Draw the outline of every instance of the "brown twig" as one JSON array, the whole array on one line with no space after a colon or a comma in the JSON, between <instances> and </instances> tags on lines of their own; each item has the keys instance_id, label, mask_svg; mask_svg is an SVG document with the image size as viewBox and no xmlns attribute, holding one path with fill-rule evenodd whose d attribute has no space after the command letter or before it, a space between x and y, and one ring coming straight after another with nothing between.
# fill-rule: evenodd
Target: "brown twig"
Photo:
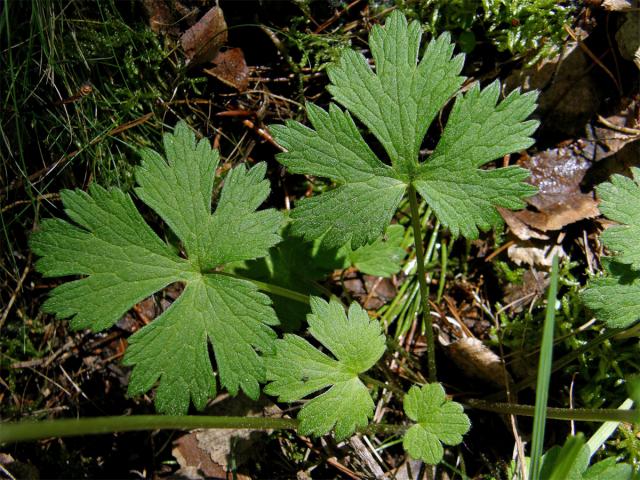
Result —
<instances>
[{"instance_id":1,"label":"brown twig","mask_svg":"<svg viewBox=\"0 0 640 480\"><path fill-rule=\"evenodd\" d=\"M616 78L612 73L592 51L580 40L572 29L568 25L564 25L564 27L567 32L583 51L589 57L611 78L619 94L622 95L622 90L620 84Z\"/></svg>"},{"instance_id":2,"label":"brown twig","mask_svg":"<svg viewBox=\"0 0 640 480\"><path fill-rule=\"evenodd\" d=\"M319 26L314 32L314 34L319 34L331 25L336 21L342 16L359 3L363 0L355 0L349 4L343 9L337 12L330 18Z\"/></svg>"},{"instance_id":3,"label":"brown twig","mask_svg":"<svg viewBox=\"0 0 640 480\"><path fill-rule=\"evenodd\" d=\"M0 317L0 328L1 330L17 298L18 294L22 288L23 283L26 277L30 270L32 257L30 252L27 259L26 265L21 275L6 307L3 312L2 317Z\"/></svg>"}]
</instances>

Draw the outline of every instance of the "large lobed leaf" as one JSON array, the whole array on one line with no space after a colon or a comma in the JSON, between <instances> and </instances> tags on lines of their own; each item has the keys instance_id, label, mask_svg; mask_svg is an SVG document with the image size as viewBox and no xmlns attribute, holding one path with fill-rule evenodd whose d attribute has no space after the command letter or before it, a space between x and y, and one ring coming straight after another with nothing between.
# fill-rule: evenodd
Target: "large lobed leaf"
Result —
<instances>
[{"instance_id":1,"label":"large lobed leaf","mask_svg":"<svg viewBox=\"0 0 640 480\"><path fill-rule=\"evenodd\" d=\"M328 303L317 297L311 297L312 313L308 315L309 333L333 354L333 358L322 352L297 335L286 334L283 339L276 341L276 354L266 358L267 378L270 382L264 389L265 393L279 397L279 401L293 402L325 388L330 387L327 391L317 396L305 404L298 415L300 421L299 432L303 434L323 435L335 427L336 437L343 438L353 433L356 428L366 426L373 413L374 405L367 388L357 376L374 366L385 350L385 339L378 321L370 319L367 313L355 302L351 304L347 316L341 303L334 297Z\"/></svg>"},{"instance_id":2,"label":"large lobed leaf","mask_svg":"<svg viewBox=\"0 0 640 480\"><path fill-rule=\"evenodd\" d=\"M640 168L631 168L633 179L618 175L613 175L610 180L597 187L597 192L601 200L600 209L609 218L622 224L610 227L602 234L603 243L614 255L603 261L605 275L590 281L588 287L583 293L585 304L602 320L610 327L626 327L640 319L640 245L637 241L640 237Z\"/></svg>"},{"instance_id":3,"label":"large lobed leaf","mask_svg":"<svg viewBox=\"0 0 640 480\"><path fill-rule=\"evenodd\" d=\"M384 27L374 26L368 41L375 65L374 72L363 55L352 50L344 51L339 61L327 70L331 83L328 88L333 97L346 111L333 104L325 111L311 104L306 107L312 129L292 121L271 127L275 138L287 151L278 155L278 160L293 172L327 177L339 184L334 190L300 201L292 213L294 233L311 240L325 234L329 245L338 246L349 240L354 248L375 240L389 223L407 188L411 185L427 200L442 223L448 226L454 235L477 237L479 229L485 230L502 222L496 207L523 208L523 198L535 194L535 188L525 183L528 172L518 167L481 170L482 166L509 153L530 147L533 142L531 136L539 123L525 120L535 109L536 94L515 91L499 102L500 87L497 82L482 90L476 85L456 100L441 138L433 154L423 162L419 161L420 149L427 130L436 115L461 86L463 79L460 75L464 59L463 55L453 56L454 45L446 34L430 42L420 59L421 28L418 22L408 24L404 16L396 10L388 18ZM388 165L380 160L366 143L349 112L355 116L381 143L388 157Z\"/></svg>"},{"instance_id":4,"label":"large lobed leaf","mask_svg":"<svg viewBox=\"0 0 640 480\"><path fill-rule=\"evenodd\" d=\"M259 396L259 382L265 381L265 367L258 352L271 352L276 334L270 327L278 323L267 296L258 292L251 282L215 273L213 269L232 261L252 259L266 255L269 248L279 241L278 231L282 220L281 214L274 210L254 211L270 193L264 163L248 169L244 166L236 167L226 176L217 209L211 214L211 196L219 154L204 140L198 142L185 123L179 123L172 134L167 134L164 139L166 158L151 150L142 151L142 164L136 171L138 197L155 211L180 239L186 253L186 260L159 238L145 222L128 195L117 189L108 190L94 185L88 191L66 191L61 194L65 210L73 223L57 219L43 221L41 230L30 239L34 252L41 256L35 266L47 277L77 275L83 277L56 287L42 308L62 318L70 318L73 328L105 329L117 321L131 306L176 281L185 285L181 296L159 317L132 336L124 362L134 367L129 386L130 394L144 393L159 382L155 403L160 413L186 413L190 400L199 408L216 392L216 383L208 350L212 343L221 383L233 395L241 389L252 398Z\"/></svg>"}]
</instances>

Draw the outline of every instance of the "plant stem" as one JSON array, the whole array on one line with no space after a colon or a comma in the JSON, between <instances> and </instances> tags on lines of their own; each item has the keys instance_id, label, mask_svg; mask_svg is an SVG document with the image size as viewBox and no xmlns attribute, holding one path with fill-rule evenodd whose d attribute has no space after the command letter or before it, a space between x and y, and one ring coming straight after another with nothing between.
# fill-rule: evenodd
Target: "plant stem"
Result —
<instances>
[{"instance_id":1,"label":"plant stem","mask_svg":"<svg viewBox=\"0 0 640 480\"><path fill-rule=\"evenodd\" d=\"M215 274L224 275L243 280L253 283L259 289L265 292L276 295L306 304L309 304L309 296L289 289L268 283L241 276L242 275L233 274L226 272L214 272Z\"/></svg>"},{"instance_id":2,"label":"plant stem","mask_svg":"<svg viewBox=\"0 0 640 480\"><path fill-rule=\"evenodd\" d=\"M393 392L397 395L402 399L406 393L402 389L394 385L382 382L382 381L375 379L365 374L360 374L359 376L361 380L372 385L375 385L381 388L389 390Z\"/></svg>"},{"instance_id":3,"label":"plant stem","mask_svg":"<svg viewBox=\"0 0 640 480\"><path fill-rule=\"evenodd\" d=\"M410 204L411 216L416 252L417 271L421 297L423 314L423 319L426 326L428 373L428 379L431 383L436 382L436 373L435 346L432 322L431 316L429 311L428 296L428 286L426 281L425 264L425 259L422 241L422 237L418 204L416 191L413 185L409 185L408 194Z\"/></svg>"},{"instance_id":4,"label":"plant stem","mask_svg":"<svg viewBox=\"0 0 640 480\"><path fill-rule=\"evenodd\" d=\"M600 422L607 421L634 423L638 416L638 410L602 409L574 409L556 408L548 407L546 410L546 417L550 419ZM498 413L526 416L534 416L535 406L504 403L494 403L476 399L469 399L465 401L468 406L476 409Z\"/></svg>"},{"instance_id":5,"label":"plant stem","mask_svg":"<svg viewBox=\"0 0 640 480\"><path fill-rule=\"evenodd\" d=\"M36 421L25 421L0 424L0 444L13 442L30 441L52 437L64 437L132 431L168 429L183 430L201 428L239 429L263 430L278 429L295 429L298 425L297 420L282 418L205 416L174 416L152 415L135 415L133 416L118 416L75 419L67 419Z\"/></svg>"}]
</instances>

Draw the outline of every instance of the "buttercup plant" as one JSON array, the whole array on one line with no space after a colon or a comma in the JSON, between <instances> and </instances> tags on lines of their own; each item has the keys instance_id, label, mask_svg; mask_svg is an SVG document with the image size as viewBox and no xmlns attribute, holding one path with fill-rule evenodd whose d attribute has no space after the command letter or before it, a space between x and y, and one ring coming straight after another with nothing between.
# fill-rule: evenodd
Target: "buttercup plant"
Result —
<instances>
[{"instance_id":1,"label":"buttercup plant","mask_svg":"<svg viewBox=\"0 0 640 480\"><path fill-rule=\"evenodd\" d=\"M182 243L178 246L167 244L145 222L128 194L91 185L89 192L65 191L61 195L69 220L46 219L31 240L39 271L49 277L76 275L83 277L55 288L42 308L60 318L70 318L73 327L98 331L112 326L131 306L176 281L184 286L181 295L164 313L131 337L123 363L133 366L128 392L135 396L156 387L155 400L159 413L185 415L191 402L199 410L217 393L217 380L233 396L241 390L255 400L262 390L286 403L312 397L300 410L297 419L239 419L232 417L157 417L129 423L131 428L183 427L296 428L303 434L323 435L333 431L338 439L368 428L375 407L369 386L389 388L402 398L409 425L385 425L386 429L403 435L403 444L409 454L432 464L442 461L445 445L458 445L471 426L460 404L450 400L436 377L435 348L430 320L418 194L452 233L470 238L502 222L496 207L519 209L536 190L525 182L529 172L519 167L481 169L485 164L532 145L537 122L528 118L536 106L536 94L514 91L501 101L498 81L482 89L475 83L461 94L463 55L453 55L454 46L447 34L430 41L420 55L422 30L417 22L408 23L402 14L394 11L383 26L373 26L369 41L374 67L360 53L345 49L337 63L327 69L334 102L326 110L308 103L309 127L293 121L270 127L275 139L286 149L276 157L291 172L326 177L337 184L334 189L296 203L284 233L310 242L293 255L280 242L285 216L273 209L257 210L269 195L265 164L233 167L222 180L216 177L219 155L181 123L165 139L165 157L152 150L141 150L142 164L136 169L137 197L160 216ZM294 292L294 281L277 270L306 251L320 258L318 247L343 251L341 265L354 264L382 275L396 272L403 227L389 225L405 194L409 202L423 314L427 327L429 384L411 386L407 393L366 375L384 355L387 343L380 323L355 302L346 308L336 297L321 299L322 291ZM269 298L310 305L307 338L290 332L278 340L276 330L281 322ZM437 146L425 159L420 152L429 125L452 97L456 97ZM386 159L379 159L360 131L367 129L383 147ZM224 182L213 214L210 200L215 182ZM0 433L0 441L34 436ZM305 279L308 284L325 273L320 269ZM635 265L637 256L623 254L621 260ZM256 262L264 262L264 272L254 275ZM372 253L385 256L385 262L372 262ZM217 372L213 370L208 346L212 346Z\"/></svg>"}]
</instances>

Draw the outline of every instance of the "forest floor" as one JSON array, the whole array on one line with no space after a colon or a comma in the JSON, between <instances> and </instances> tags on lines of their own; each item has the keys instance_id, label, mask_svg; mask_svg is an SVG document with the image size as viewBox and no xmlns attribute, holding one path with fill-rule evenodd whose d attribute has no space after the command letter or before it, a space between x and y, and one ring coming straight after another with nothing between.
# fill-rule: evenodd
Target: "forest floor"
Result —
<instances>
[{"instance_id":1,"label":"forest floor","mask_svg":"<svg viewBox=\"0 0 640 480\"><path fill-rule=\"evenodd\" d=\"M396 7L423 23L427 38L451 30L458 51L466 52L464 88L478 80L483 86L500 79L506 93L516 88L540 90L535 147L495 162L529 167L539 192L520 213L503 212L505 226L471 241L454 237L424 208L422 222L429 253L430 302L436 327L439 379L458 402L468 398L500 399L508 383L518 403L532 405L552 255L560 255L560 290L549 406L615 409L627 396L624 379L640 371L637 337L623 334L599 342L606 328L585 309L579 295L590 277L599 273L604 252L598 236L608 223L600 214L594 188L614 173L628 174L629 167L640 163L640 113L639 66L629 59L623 25L633 13L607 6L607 2L559 2L557 11L497 8L483 12L482 2L391 2L233 1L163 0L89 2L52 0L40 2L4 2L0 8L0 211L0 417L2 421L154 413L153 395L127 396L130 369L121 363L129 336L161 314L181 292L175 284L133 307L114 327L100 332L71 330L67 321L42 312L40 307L60 279L44 278L36 271L28 240L44 218L64 216L59 194L62 189L85 189L93 182L133 192L136 147L147 146L162 152L161 137L181 119L220 151L222 170L244 163L267 162L272 191L266 205L288 211L299 199L332 186L326 180L287 173L274 157L281 150L269 133L269 125L292 119L305 123L305 101L328 107L326 67L348 46L368 55L367 33ZM330 437L308 438L290 432L201 434L166 430L59 439L0 446L0 478L377 478L423 478L425 466L407 457L397 439L369 434L338 443ZM394 222L402 227L404 255L389 278L367 275L353 267L332 272L317 282L322 290L359 303L382 323L402 354L389 355L387 368L404 378L426 377L426 338L419 304L407 204L402 203ZM448 449L436 478L512 478L518 443L530 442L532 421L522 416L514 424L506 416L468 408L472 428L461 445ZM640 440L637 427L622 424L595 455L640 466ZM264 397L257 403L220 394L205 412L238 415L289 407ZM581 430L588 438L599 425L548 420L545 446L561 445L569 434ZM403 408L394 396L378 396L375 419ZM440 132L430 128L424 147L428 151ZM550 2L521 0L512 5L542 5Z\"/></svg>"}]
</instances>

